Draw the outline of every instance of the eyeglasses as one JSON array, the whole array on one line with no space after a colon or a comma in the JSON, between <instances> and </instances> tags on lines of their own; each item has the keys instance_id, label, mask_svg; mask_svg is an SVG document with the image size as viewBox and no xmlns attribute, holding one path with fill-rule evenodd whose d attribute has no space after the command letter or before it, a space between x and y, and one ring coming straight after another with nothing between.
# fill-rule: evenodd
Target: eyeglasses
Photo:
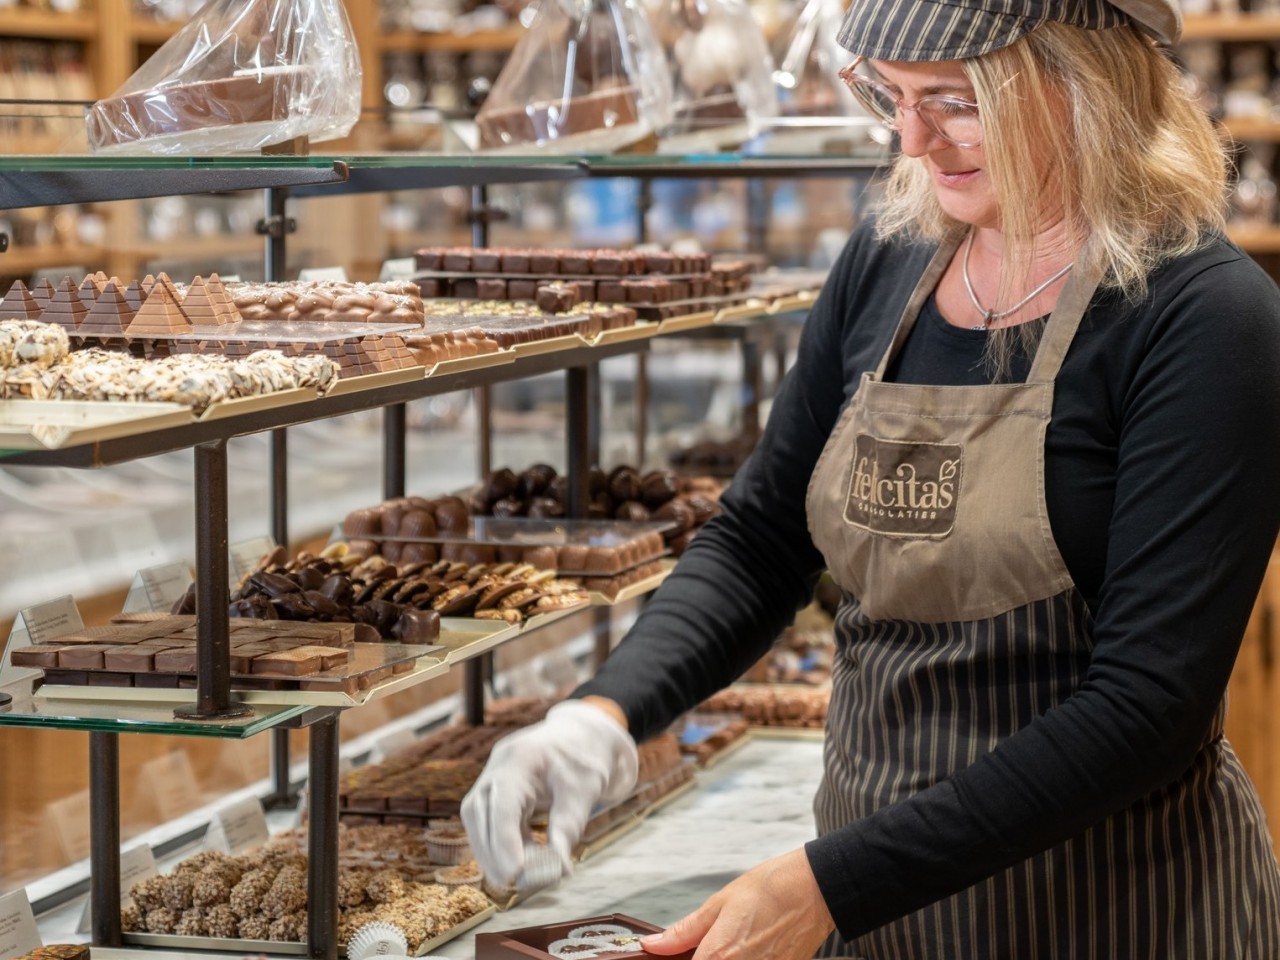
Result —
<instances>
[{"instance_id":1,"label":"eyeglasses","mask_svg":"<svg viewBox=\"0 0 1280 960\"><path fill-rule=\"evenodd\" d=\"M950 95L927 95L918 99L914 104L907 104L876 79L856 71L865 64L865 58L860 57L839 72L839 76L862 106L873 116L892 128L900 130L901 112L914 111L931 131L954 145L968 148L980 146L984 137L977 103Z\"/></svg>"}]
</instances>

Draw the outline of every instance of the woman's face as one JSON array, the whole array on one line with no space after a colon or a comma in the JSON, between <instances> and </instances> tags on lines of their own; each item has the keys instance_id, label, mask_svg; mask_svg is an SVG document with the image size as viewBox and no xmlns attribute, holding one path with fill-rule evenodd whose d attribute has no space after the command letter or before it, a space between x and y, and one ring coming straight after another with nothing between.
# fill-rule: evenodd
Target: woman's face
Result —
<instances>
[{"instance_id":1,"label":"woman's face","mask_svg":"<svg viewBox=\"0 0 1280 960\"><path fill-rule=\"evenodd\" d=\"M944 212L953 219L980 227L997 227L998 219L995 195L985 168L985 156L982 147L960 147L944 139L923 123L915 110L900 110L898 124L902 151L907 155L921 160L930 175L934 191ZM890 90L909 106L914 105L921 97L932 94L947 94L971 101L976 101L974 90L960 60L933 62L872 61L872 65Z\"/></svg>"}]
</instances>

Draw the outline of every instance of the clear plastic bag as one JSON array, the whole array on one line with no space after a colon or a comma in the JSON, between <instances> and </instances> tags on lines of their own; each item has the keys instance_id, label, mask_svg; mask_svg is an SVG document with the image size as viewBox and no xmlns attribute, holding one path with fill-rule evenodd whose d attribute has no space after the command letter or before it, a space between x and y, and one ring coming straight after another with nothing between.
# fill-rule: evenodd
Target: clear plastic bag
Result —
<instances>
[{"instance_id":1,"label":"clear plastic bag","mask_svg":"<svg viewBox=\"0 0 1280 960\"><path fill-rule=\"evenodd\" d=\"M779 115L756 146L758 152L865 152L882 153L889 139L887 131L864 111L837 74L852 57L835 41L845 12L842 0L804 0L786 45L785 53L774 75L779 101Z\"/></svg>"},{"instance_id":2,"label":"clear plastic bag","mask_svg":"<svg viewBox=\"0 0 1280 960\"><path fill-rule=\"evenodd\" d=\"M645 138L670 122L672 91L661 48L638 0L542 0L534 19L499 76L476 119L481 150L539 147L543 152L611 152Z\"/></svg>"},{"instance_id":3,"label":"clear plastic bag","mask_svg":"<svg viewBox=\"0 0 1280 960\"><path fill-rule=\"evenodd\" d=\"M211 0L129 78L117 92L91 106L86 119L90 147L97 152L179 155L215 155L254 150L300 137L319 142L345 136L359 116L361 94L361 66L351 27L341 0Z\"/></svg>"},{"instance_id":4,"label":"clear plastic bag","mask_svg":"<svg viewBox=\"0 0 1280 960\"><path fill-rule=\"evenodd\" d=\"M663 150L690 150L713 149L738 143L752 136L761 120L776 115L778 104L773 78L774 62L763 34L745 0L650 0L649 13L664 47L673 82L673 121L662 133Z\"/></svg>"}]
</instances>

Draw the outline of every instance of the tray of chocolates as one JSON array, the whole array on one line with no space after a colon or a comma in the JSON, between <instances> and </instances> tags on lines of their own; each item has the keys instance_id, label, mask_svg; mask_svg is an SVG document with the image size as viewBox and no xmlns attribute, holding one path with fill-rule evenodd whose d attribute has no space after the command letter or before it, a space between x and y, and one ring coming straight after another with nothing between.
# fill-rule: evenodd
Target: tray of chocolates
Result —
<instances>
[{"instance_id":1,"label":"tray of chocolates","mask_svg":"<svg viewBox=\"0 0 1280 960\"><path fill-rule=\"evenodd\" d=\"M307 623L241 618L232 620L229 626L231 685L247 703L330 703L346 705L367 700L370 692L398 676L417 673L428 668L445 669L437 646L358 642L355 623ZM66 634L44 643L12 650L10 660L13 666L43 670L39 695L49 698L185 700L194 699L198 658L195 616L179 615L121 614L108 624Z\"/></svg>"},{"instance_id":2,"label":"tray of chocolates","mask_svg":"<svg viewBox=\"0 0 1280 960\"><path fill-rule=\"evenodd\" d=\"M610 958L642 953L639 937L662 931L660 927L623 914L615 913L555 923L477 934L475 940L475 960L586 960L590 958ZM678 960L689 960L695 951L691 950L673 956Z\"/></svg>"},{"instance_id":3,"label":"tray of chocolates","mask_svg":"<svg viewBox=\"0 0 1280 960\"><path fill-rule=\"evenodd\" d=\"M378 532L371 532L372 518L364 512L349 515L343 528L347 535L376 542L392 540L405 544L473 544L478 546L531 548L546 547L547 568L561 576L614 575L658 559L666 553L662 535L671 527L671 521L654 520L639 522L601 520L539 519L516 517L468 516L465 522L431 531L424 525L406 530L403 523L395 531L384 533L380 521Z\"/></svg>"},{"instance_id":4,"label":"tray of chocolates","mask_svg":"<svg viewBox=\"0 0 1280 960\"><path fill-rule=\"evenodd\" d=\"M131 888L121 917L125 943L171 951L222 951L237 956L258 954L306 956L308 862L303 829L276 835L268 844L234 858L215 851L203 851L180 862L170 873L141 880ZM374 920L395 925L403 933L411 955L423 955L495 914L494 905L473 886L446 886L433 881L438 865L430 860L421 828L401 826L350 827L340 824L337 855L339 895L338 944L355 943L362 927Z\"/></svg>"}]
</instances>

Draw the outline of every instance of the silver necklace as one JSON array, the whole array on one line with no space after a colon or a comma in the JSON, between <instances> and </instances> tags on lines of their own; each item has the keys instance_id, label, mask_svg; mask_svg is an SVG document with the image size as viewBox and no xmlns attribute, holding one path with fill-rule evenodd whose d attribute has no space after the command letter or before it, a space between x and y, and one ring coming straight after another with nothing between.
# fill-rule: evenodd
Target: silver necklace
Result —
<instances>
[{"instance_id":1,"label":"silver necklace","mask_svg":"<svg viewBox=\"0 0 1280 960\"><path fill-rule=\"evenodd\" d=\"M983 307L976 295L969 276L969 259L975 232L971 229L968 234L962 262L962 277L971 302L983 319L979 324L973 326L972 329L982 331L988 330L991 323L1013 315L1051 285L1064 276L1072 269L1074 263L1069 263L1030 292L1027 296L1011 307L999 312Z\"/></svg>"}]
</instances>

